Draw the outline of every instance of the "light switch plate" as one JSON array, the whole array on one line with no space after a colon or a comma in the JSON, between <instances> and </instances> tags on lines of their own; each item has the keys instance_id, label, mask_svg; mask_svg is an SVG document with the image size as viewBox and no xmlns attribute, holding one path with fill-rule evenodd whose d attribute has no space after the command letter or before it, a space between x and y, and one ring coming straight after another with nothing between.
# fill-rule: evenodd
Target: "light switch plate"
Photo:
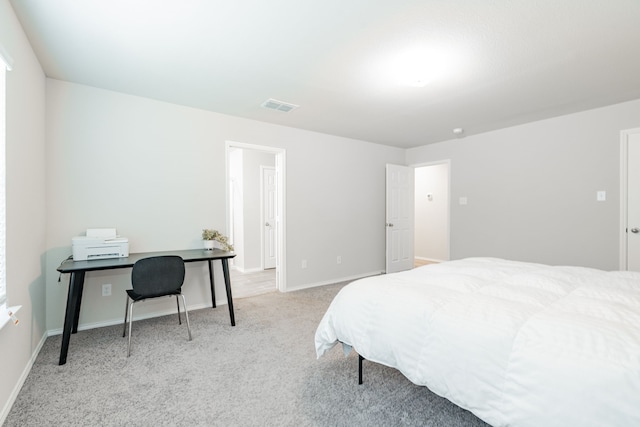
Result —
<instances>
[{"instance_id":1,"label":"light switch plate","mask_svg":"<svg viewBox=\"0 0 640 427\"><path fill-rule=\"evenodd\" d=\"M606 201L606 191L597 191L597 201Z\"/></svg>"}]
</instances>

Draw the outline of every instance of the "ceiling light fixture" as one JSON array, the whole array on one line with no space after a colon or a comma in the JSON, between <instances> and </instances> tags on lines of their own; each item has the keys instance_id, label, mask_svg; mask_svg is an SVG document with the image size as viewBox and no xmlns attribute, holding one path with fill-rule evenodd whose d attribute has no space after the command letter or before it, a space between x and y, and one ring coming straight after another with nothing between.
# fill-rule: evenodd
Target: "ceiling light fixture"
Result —
<instances>
[{"instance_id":1,"label":"ceiling light fixture","mask_svg":"<svg viewBox=\"0 0 640 427\"><path fill-rule=\"evenodd\" d=\"M443 73L448 61L445 57L442 52L417 48L404 51L398 56L397 63L397 73L399 82L406 85L417 87L423 87L435 79L439 78Z\"/></svg>"},{"instance_id":2,"label":"ceiling light fixture","mask_svg":"<svg viewBox=\"0 0 640 427\"><path fill-rule=\"evenodd\" d=\"M417 80L409 81L408 80L407 84L414 87L424 87L428 84L428 80L426 79L415 79Z\"/></svg>"},{"instance_id":3,"label":"ceiling light fixture","mask_svg":"<svg viewBox=\"0 0 640 427\"><path fill-rule=\"evenodd\" d=\"M461 57L460 53L450 49L435 47L415 46L396 50L389 56L379 59L378 67L372 68L380 81L391 82L405 86L418 87L424 87L440 80L449 79L458 73L461 67Z\"/></svg>"}]
</instances>

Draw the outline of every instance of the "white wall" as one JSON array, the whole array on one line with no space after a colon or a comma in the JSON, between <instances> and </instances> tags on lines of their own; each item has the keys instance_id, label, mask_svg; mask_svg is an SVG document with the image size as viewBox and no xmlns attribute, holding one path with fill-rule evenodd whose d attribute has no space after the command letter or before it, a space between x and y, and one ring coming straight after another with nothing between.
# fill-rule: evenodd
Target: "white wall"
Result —
<instances>
[{"instance_id":1,"label":"white wall","mask_svg":"<svg viewBox=\"0 0 640 427\"><path fill-rule=\"evenodd\" d=\"M7 325L0 330L0 348L2 352L0 367L0 425L6 416L46 334L45 315L45 220L46 214L45 191L45 90L45 76L8 1L0 0L0 42L14 60L13 71L7 72L6 91L7 96L6 139L6 149L7 239L6 243L7 293L8 305L23 305L18 314L20 322L17 326Z\"/></svg>"},{"instance_id":2,"label":"white wall","mask_svg":"<svg viewBox=\"0 0 640 427\"><path fill-rule=\"evenodd\" d=\"M416 258L434 261L446 261L449 257L449 237L448 233L449 211L449 165L445 163L436 165L417 167L415 171L415 223L414 254ZM427 198L430 194L431 199Z\"/></svg>"},{"instance_id":3,"label":"white wall","mask_svg":"<svg viewBox=\"0 0 640 427\"><path fill-rule=\"evenodd\" d=\"M471 256L492 256L553 264L567 264L588 266L610 270L618 268L619 254L618 237L619 228L620 130L640 127L640 100L629 102L440 143L407 150L406 157L408 165L451 158L451 258L456 259ZM596 193L599 189L607 192L607 201L596 202ZM468 205L459 205L459 197L468 197Z\"/></svg>"},{"instance_id":4,"label":"white wall","mask_svg":"<svg viewBox=\"0 0 640 427\"><path fill-rule=\"evenodd\" d=\"M47 79L47 144L48 148L47 189L48 198L47 327L58 331L62 326L68 276L60 284L55 269L70 253L71 237L82 233L87 227L117 227L120 234L129 238L131 252L201 247L200 236L202 227L214 227L226 233L225 140L286 149L286 250L287 266L285 272L288 290L379 272L384 269L384 179L386 163L403 163L404 150L354 140L267 124L64 82ZM129 270L88 273L80 318L80 327L116 322L123 317L124 289L129 286ZM188 265L185 292L188 304L195 307L210 304L205 265ZM137 309L138 314L172 308L170 301L159 301L156 305L150 302ZM216 280L218 299L224 302L221 270L217 269ZM113 296L101 297L99 286L104 283L113 284ZM307 259L308 268L301 269L301 259ZM338 255L342 256L342 264L335 263Z\"/></svg>"}]
</instances>

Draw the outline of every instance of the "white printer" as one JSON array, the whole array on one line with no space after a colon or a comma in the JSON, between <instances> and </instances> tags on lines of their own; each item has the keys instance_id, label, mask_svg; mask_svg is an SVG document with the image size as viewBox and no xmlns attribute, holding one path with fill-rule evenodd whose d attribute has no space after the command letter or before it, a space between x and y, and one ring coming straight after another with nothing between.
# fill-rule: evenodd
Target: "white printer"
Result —
<instances>
[{"instance_id":1,"label":"white printer","mask_svg":"<svg viewBox=\"0 0 640 427\"><path fill-rule=\"evenodd\" d=\"M118 236L115 228L103 228L99 229L87 229L85 236L72 237L72 251L73 261L103 259L125 257L129 257L129 246L128 239Z\"/></svg>"}]
</instances>

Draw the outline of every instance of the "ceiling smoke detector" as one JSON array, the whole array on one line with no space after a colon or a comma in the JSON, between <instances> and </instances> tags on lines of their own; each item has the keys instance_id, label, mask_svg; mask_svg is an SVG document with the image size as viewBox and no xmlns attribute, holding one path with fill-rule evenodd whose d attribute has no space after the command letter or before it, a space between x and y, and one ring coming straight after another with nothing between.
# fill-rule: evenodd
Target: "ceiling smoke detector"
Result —
<instances>
[{"instance_id":1,"label":"ceiling smoke detector","mask_svg":"<svg viewBox=\"0 0 640 427\"><path fill-rule=\"evenodd\" d=\"M268 109L271 109L283 112L289 112L294 109L300 107L294 104L288 103L270 98L261 104L261 107Z\"/></svg>"}]
</instances>

